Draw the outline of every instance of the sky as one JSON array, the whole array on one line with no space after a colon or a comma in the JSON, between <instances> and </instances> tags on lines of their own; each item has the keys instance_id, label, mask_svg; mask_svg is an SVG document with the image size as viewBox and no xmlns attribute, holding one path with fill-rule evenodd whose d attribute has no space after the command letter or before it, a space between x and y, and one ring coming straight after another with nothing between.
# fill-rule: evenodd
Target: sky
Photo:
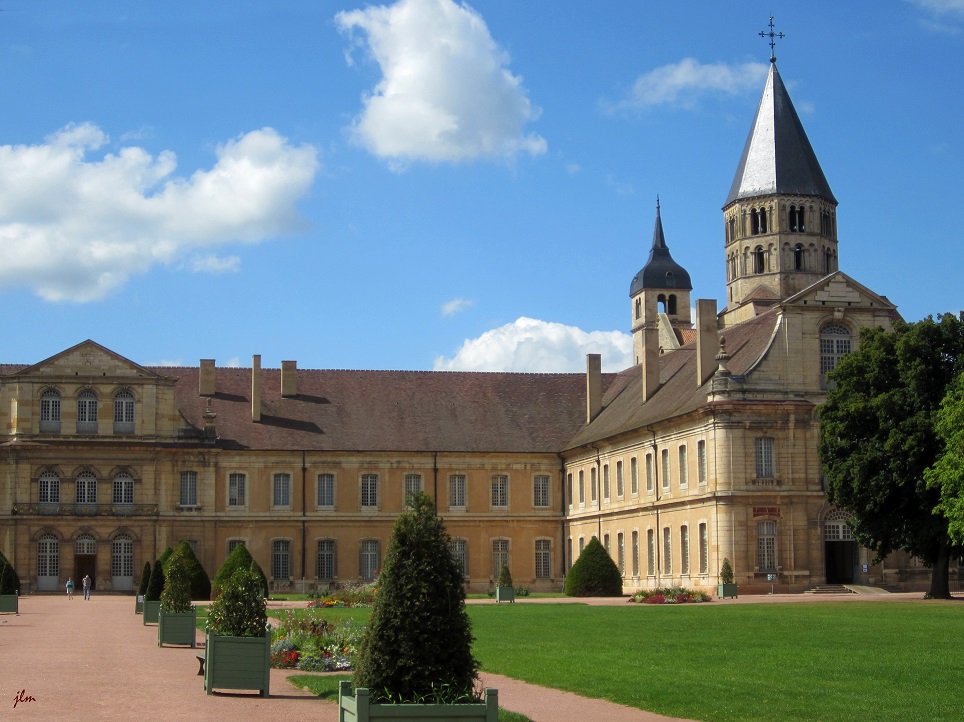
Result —
<instances>
[{"instance_id":1,"label":"sky","mask_svg":"<svg viewBox=\"0 0 964 722\"><path fill-rule=\"evenodd\" d=\"M322 0L171 0L160 4L122 0L2 0L0 16L0 304L4 310L2 362L33 364L89 338L142 365L195 365L204 357L224 366L250 366L253 353L269 368L294 359L300 368L583 372L586 353L601 353L606 372L631 366L629 283L649 257L658 195L667 245L694 282L693 298L725 298L723 205L765 83L770 39L761 36L773 13L778 67L838 202L839 269L894 302L907 321L964 308L956 269L964 269L964 133L964 0L886 0L876 4L829 2L678 2L518 0L401 0L381 4Z\"/></svg>"}]
</instances>

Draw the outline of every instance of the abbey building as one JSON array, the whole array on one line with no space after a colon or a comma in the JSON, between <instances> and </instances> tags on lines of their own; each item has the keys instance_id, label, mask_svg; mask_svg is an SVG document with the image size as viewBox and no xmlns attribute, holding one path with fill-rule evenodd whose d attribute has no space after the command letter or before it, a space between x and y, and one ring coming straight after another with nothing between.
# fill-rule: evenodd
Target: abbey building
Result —
<instances>
[{"instance_id":1,"label":"abbey building","mask_svg":"<svg viewBox=\"0 0 964 722\"><path fill-rule=\"evenodd\" d=\"M650 257L630 283L629 313L636 365L617 374L601 374L601 359L590 355L585 374L535 374L306 370L284 361L281 368L225 368L206 358L193 368L145 367L89 340L32 365L0 365L0 548L16 567L27 591L60 589L68 576L92 575L98 589L132 590L143 568L169 547L188 539L211 576L234 546L244 542L278 589L321 588L377 575L394 519L414 489L430 493L444 518L469 591L487 590L505 562L517 583L535 590L559 590L567 570L591 536L600 538L623 573L625 591L673 584L715 590L722 561L729 558L742 591L799 591L824 582L926 586L930 575L901 554L876 565L851 539L845 517L826 503L817 451L817 409L825 397L828 370L855 346L861 326L889 327L898 316L895 306L838 269L837 204L774 63L723 210L721 263L726 267L726 305L692 298L690 276L669 252L658 207Z\"/></svg>"}]
</instances>

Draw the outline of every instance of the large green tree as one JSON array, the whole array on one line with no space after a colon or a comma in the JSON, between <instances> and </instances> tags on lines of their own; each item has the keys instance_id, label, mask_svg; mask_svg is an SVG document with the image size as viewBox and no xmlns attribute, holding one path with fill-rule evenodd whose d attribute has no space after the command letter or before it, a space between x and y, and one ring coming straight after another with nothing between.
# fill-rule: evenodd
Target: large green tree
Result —
<instances>
[{"instance_id":1,"label":"large green tree","mask_svg":"<svg viewBox=\"0 0 964 722\"><path fill-rule=\"evenodd\" d=\"M842 359L832 374L833 385L820 412L820 454L824 467L829 501L850 514L855 539L875 552L879 560L895 550L905 550L932 565L930 596L949 598L948 565L955 548L949 536L947 518L936 512L940 501L939 490L928 486L924 472L940 457L944 445L936 430L937 413L946 391L964 367L964 317L946 314L909 324L898 322L892 333L879 328L862 330L858 350Z\"/></svg>"},{"instance_id":2,"label":"large green tree","mask_svg":"<svg viewBox=\"0 0 964 722\"><path fill-rule=\"evenodd\" d=\"M948 519L950 537L955 544L964 545L964 372L953 382L943 400L938 415L936 427L938 435L944 444L944 449L934 465L924 473L929 486L939 490L940 496L938 511Z\"/></svg>"}]
</instances>

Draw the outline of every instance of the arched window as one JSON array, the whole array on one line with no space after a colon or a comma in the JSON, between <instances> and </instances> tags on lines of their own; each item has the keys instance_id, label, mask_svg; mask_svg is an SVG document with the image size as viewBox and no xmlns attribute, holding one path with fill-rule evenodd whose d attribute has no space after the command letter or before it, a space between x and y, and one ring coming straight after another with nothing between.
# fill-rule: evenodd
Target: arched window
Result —
<instances>
[{"instance_id":1,"label":"arched window","mask_svg":"<svg viewBox=\"0 0 964 722\"><path fill-rule=\"evenodd\" d=\"M84 389L77 398L77 424L76 429L78 434L97 434L98 405L98 401L96 393L90 389Z\"/></svg>"},{"instance_id":2,"label":"arched window","mask_svg":"<svg viewBox=\"0 0 964 722\"><path fill-rule=\"evenodd\" d=\"M804 269L804 249L801 244L797 244L794 248L793 254L794 262L794 270L800 271Z\"/></svg>"},{"instance_id":3,"label":"arched window","mask_svg":"<svg viewBox=\"0 0 964 722\"><path fill-rule=\"evenodd\" d=\"M667 313L667 302L665 294L659 294L657 297L657 306L660 313Z\"/></svg>"},{"instance_id":4,"label":"arched window","mask_svg":"<svg viewBox=\"0 0 964 722\"><path fill-rule=\"evenodd\" d=\"M851 332L846 326L836 323L831 323L823 326L820 332L820 361L821 383L824 388L829 388L827 374L834 369L841 358L852 351Z\"/></svg>"},{"instance_id":5,"label":"arched window","mask_svg":"<svg viewBox=\"0 0 964 722\"><path fill-rule=\"evenodd\" d=\"M134 431L135 413L135 401L134 394L129 390L122 390L115 394L114 399L114 434L132 434Z\"/></svg>"},{"instance_id":6,"label":"arched window","mask_svg":"<svg viewBox=\"0 0 964 722\"><path fill-rule=\"evenodd\" d=\"M677 312L677 299L675 294L671 294L668 299L667 306L667 313L670 315L675 315Z\"/></svg>"},{"instance_id":7,"label":"arched window","mask_svg":"<svg viewBox=\"0 0 964 722\"><path fill-rule=\"evenodd\" d=\"M89 534L84 534L77 537L74 544L75 550L75 555L96 555L96 540Z\"/></svg>"},{"instance_id":8,"label":"arched window","mask_svg":"<svg viewBox=\"0 0 964 722\"><path fill-rule=\"evenodd\" d=\"M762 246L757 246L753 253L753 263L754 273L761 274L765 272L765 252Z\"/></svg>"},{"instance_id":9,"label":"arched window","mask_svg":"<svg viewBox=\"0 0 964 722\"><path fill-rule=\"evenodd\" d=\"M750 218L751 222L751 235L757 235L761 233L760 224L760 216L756 208L752 209L751 210Z\"/></svg>"},{"instance_id":10,"label":"arched window","mask_svg":"<svg viewBox=\"0 0 964 722\"><path fill-rule=\"evenodd\" d=\"M838 510L830 513L826 518L825 523L825 541L849 541L853 539L851 529L848 523L846 513Z\"/></svg>"},{"instance_id":11,"label":"arched window","mask_svg":"<svg viewBox=\"0 0 964 722\"><path fill-rule=\"evenodd\" d=\"M97 478L92 472L86 471L77 475L76 480L76 502L79 504L97 504Z\"/></svg>"},{"instance_id":12,"label":"arched window","mask_svg":"<svg viewBox=\"0 0 964 722\"><path fill-rule=\"evenodd\" d=\"M47 389L41 393L40 398L41 413L40 418L40 433L60 433L61 425L61 396L59 392L53 389Z\"/></svg>"},{"instance_id":13,"label":"arched window","mask_svg":"<svg viewBox=\"0 0 964 722\"><path fill-rule=\"evenodd\" d=\"M133 505L134 489L134 479L128 474L121 473L115 476L112 483L112 503L116 506L128 506Z\"/></svg>"},{"instance_id":14,"label":"arched window","mask_svg":"<svg viewBox=\"0 0 964 722\"><path fill-rule=\"evenodd\" d=\"M41 505L52 505L59 506L60 500L60 479L58 475L52 472L45 472L40 475L38 482L39 488L39 493L38 500Z\"/></svg>"},{"instance_id":15,"label":"arched window","mask_svg":"<svg viewBox=\"0 0 964 722\"><path fill-rule=\"evenodd\" d=\"M641 316L641 298L636 298L634 306L634 318L638 320Z\"/></svg>"}]
</instances>

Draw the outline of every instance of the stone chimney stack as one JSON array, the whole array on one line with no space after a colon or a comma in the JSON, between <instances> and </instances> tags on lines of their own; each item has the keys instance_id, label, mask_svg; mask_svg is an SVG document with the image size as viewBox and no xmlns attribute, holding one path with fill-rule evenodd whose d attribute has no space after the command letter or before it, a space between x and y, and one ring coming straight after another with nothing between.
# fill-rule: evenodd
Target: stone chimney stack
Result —
<instances>
[{"instance_id":1,"label":"stone chimney stack","mask_svg":"<svg viewBox=\"0 0 964 722\"><path fill-rule=\"evenodd\" d=\"M297 387L297 365L296 361L281 361L281 397L292 397L297 396L298 392Z\"/></svg>"},{"instance_id":2,"label":"stone chimney stack","mask_svg":"<svg viewBox=\"0 0 964 722\"><path fill-rule=\"evenodd\" d=\"M642 341L642 362L643 402L648 401L656 392L660 384L659 377L659 359L660 355L659 334L656 322L645 324L641 331Z\"/></svg>"},{"instance_id":3,"label":"stone chimney stack","mask_svg":"<svg viewBox=\"0 0 964 722\"><path fill-rule=\"evenodd\" d=\"M199 396L212 396L216 394L216 368L214 359L200 359L199 384Z\"/></svg>"},{"instance_id":4,"label":"stone chimney stack","mask_svg":"<svg viewBox=\"0 0 964 722\"><path fill-rule=\"evenodd\" d=\"M717 333L718 328L717 317L717 303L715 299L697 299L696 304L697 351L697 385L702 386L712 377L718 366L716 355L719 344Z\"/></svg>"},{"instance_id":5,"label":"stone chimney stack","mask_svg":"<svg viewBox=\"0 0 964 722\"><path fill-rule=\"evenodd\" d=\"M251 410L253 422L260 422L261 418L261 404L262 388L261 365L261 355L257 354L252 356L251 383Z\"/></svg>"},{"instance_id":6,"label":"stone chimney stack","mask_svg":"<svg viewBox=\"0 0 964 722\"><path fill-rule=\"evenodd\" d=\"M601 354L587 354L586 393L587 409L586 424L590 423L597 417L600 412L602 407L601 396L601 389L602 385L601 378Z\"/></svg>"}]
</instances>

